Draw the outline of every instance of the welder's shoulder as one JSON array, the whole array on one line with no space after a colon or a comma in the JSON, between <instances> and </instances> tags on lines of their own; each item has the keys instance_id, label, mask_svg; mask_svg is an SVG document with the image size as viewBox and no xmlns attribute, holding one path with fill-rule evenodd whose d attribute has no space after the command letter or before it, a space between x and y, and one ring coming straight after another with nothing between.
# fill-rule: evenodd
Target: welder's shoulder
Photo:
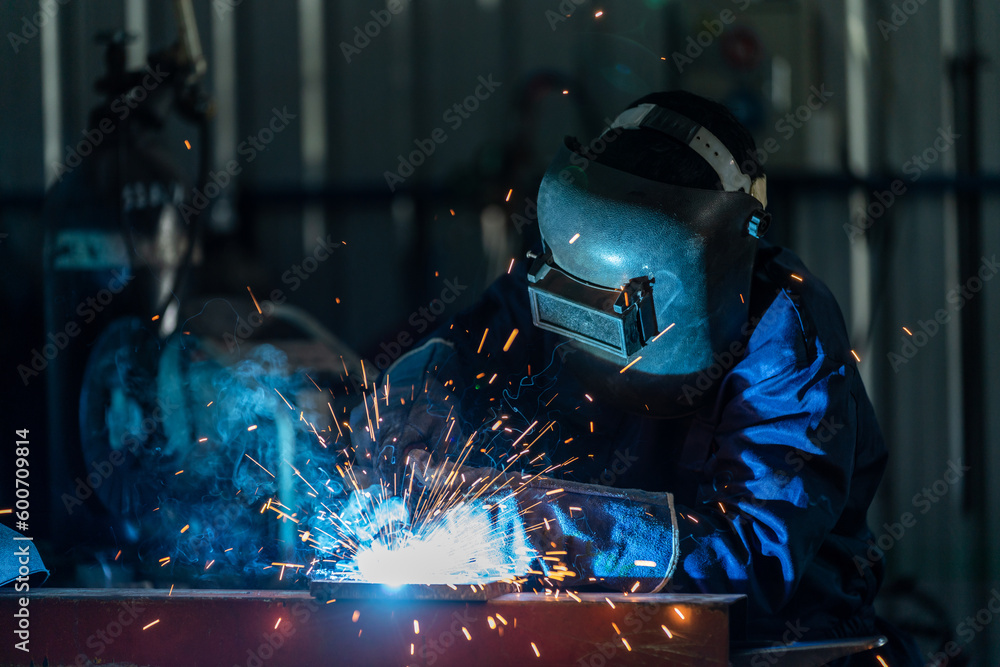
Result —
<instances>
[{"instance_id":1,"label":"welder's shoulder","mask_svg":"<svg viewBox=\"0 0 1000 667\"><path fill-rule=\"evenodd\" d=\"M756 258L751 292L750 323L753 329L747 348L749 355L768 356L774 364L789 365L810 365L819 357L836 366L847 365L853 366L855 362L841 309L829 288L808 270L800 258L788 249L761 243Z\"/></svg>"}]
</instances>

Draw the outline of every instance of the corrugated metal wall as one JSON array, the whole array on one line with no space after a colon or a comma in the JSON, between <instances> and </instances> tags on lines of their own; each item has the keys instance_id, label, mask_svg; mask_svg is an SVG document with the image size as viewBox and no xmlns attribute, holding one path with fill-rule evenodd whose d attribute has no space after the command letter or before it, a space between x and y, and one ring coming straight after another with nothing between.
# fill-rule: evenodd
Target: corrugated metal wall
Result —
<instances>
[{"instance_id":1,"label":"corrugated metal wall","mask_svg":"<svg viewBox=\"0 0 1000 667\"><path fill-rule=\"evenodd\" d=\"M283 272L312 251L317 235L347 241L347 248L289 296L347 342L370 355L407 326L407 316L439 293L446 277L469 285L458 304L468 304L521 248L522 240L502 219L520 209L563 134L591 135L599 122L645 91L683 83L694 88L727 85L678 73L671 56L727 3L701 4L500 0L409 2L383 26L371 28L372 11L386 12L383 3L301 1L217 0L195 4L209 67L207 88L217 94L215 166L237 158L240 143L266 126L276 108L297 116L243 172L212 215L216 254L205 259L206 286L224 294L284 287ZM976 50L989 62L1000 62L998 4L947 0L792 2L773 0L749 6L747 17L772 15L803 31L774 36L773 51L790 50L797 91L825 84L833 93L822 122L811 123L774 163L770 184L778 239L793 246L838 297L863 360L864 372L892 452L891 466L871 519L876 535L909 511L917 520L901 538L885 539L890 580L910 576L947 608L954 625L981 609L1000 584L1000 532L993 514L1000 504L1000 397L1000 281L988 282L967 304L982 309L981 380L962 367L961 315L948 292L973 276L957 259L964 228L960 202L976 192L939 187L959 171L969 142L975 140L987 182L975 244L988 259L1000 251L998 180L1000 172L1000 86L994 70L979 69L978 124L967 128L951 82L951 62ZM93 34L126 26L143 34L129 58L140 63L144 49L166 46L176 29L168 2L68 2L7 0L0 10L5 43L0 48L0 178L4 319L26 320L14 346L3 351L7 374L45 334L40 319L42 235L39 202L52 161L79 139L89 109L100 100L91 85L104 66ZM437 128L448 137L405 183L403 196L392 197L384 177ZM866 238L853 241L843 227L898 177L907 189L873 223ZM909 336L941 308L953 316L905 364L890 361ZM986 623L968 645L981 665L1000 663L1000 630ZM483 77L501 84L458 124L447 110L473 93ZM533 95L528 78L570 91L546 96L534 105L529 125L515 103ZM43 398L19 391L16 377L4 385L18 414L39 414ZM192 130L178 121L167 129L168 143L194 173L194 154L179 149ZM983 412L981 442L969 446L963 407L972 401ZM966 460L980 451L975 469L953 484L944 482L951 461ZM518 135L532 138L528 153L511 166L508 150ZM38 14L57 8L59 16L27 38ZM938 153L926 170L914 170L913 157ZM953 127L960 138L934 148L942 130ZM916 499L926 488L938 503ZM758 135L774 135L769 119ZM893 610L913 616L912 605Z\"/></svg>"}]
</instances>

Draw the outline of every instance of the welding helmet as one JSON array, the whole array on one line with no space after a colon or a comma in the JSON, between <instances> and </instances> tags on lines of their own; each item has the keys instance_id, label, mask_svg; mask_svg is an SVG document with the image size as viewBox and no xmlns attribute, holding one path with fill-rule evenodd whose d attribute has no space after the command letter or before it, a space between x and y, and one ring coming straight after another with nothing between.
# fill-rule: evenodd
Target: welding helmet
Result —
<instances>
[{"instance_id":1,"label":"welding helmet","mask_svg":"<svg viewBox=\"0 0 1000 667\"><path fill-rule=\"evenodd\" d=\"M543 253L533 256L528 276L530 304L535 325L568 338L570 344L559 347L565 364L584 384L587 389L620 406L644 414L668 417L690 412L711 395L711 389L729 368L717 367L747 335L749 289L757 242L769 223L763 177L753 180L741 172L728 148L706 128L679 113L651 104L642 104L621 113L601 137L610 142L621 132L652 130L687 145L708 162L719 177L723 190L681 187L644 178L604 165L564 146L552 162L539 188L538 217Z\"/></svg>"}]
</instances>

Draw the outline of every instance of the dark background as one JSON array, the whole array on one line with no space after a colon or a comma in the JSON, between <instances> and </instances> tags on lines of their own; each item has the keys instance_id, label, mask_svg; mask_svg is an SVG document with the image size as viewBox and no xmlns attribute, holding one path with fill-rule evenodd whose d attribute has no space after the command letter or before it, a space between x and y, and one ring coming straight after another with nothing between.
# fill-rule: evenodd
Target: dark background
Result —
<instances>
[{"instance_id":1,"label":"dark background","mask_svg":"<svg viewBox=\"0 0 1000 667\"><path fill-rule=\"evenodd\" d=\"M904 590L912 580L922 595L884 595L885 612L947 632L982 608L1000 585L1000 532L991 514L1000 504L1000 405L999 286L991 280L958 310L948 292L976 275L981 259L1000 251L1000 153L998 3L936 0L926 2L769 0L757 2L535 2L508 0L409 2L357 52L343 53L383 4L355 2L218 0L197 4L196 14L209 69L204 85L216 102L209 147L214 170L237 158L240 143L266 126L276 107L297 116L218 196L204 218L204 244L190 295L224 294L240 314L252 308L246 288L264 296L276 288L370 361L401 333L420 334L408 317L442 293L446 277L469 286L442 317L469 303L533 239L534 227L514 224L565 133L589 139L628 102L650 91L681 87L724 101L748 124L767 153L769 208L775 216L769 238L795 249L838 297L891 453L889 469L869 518L877 537L909 511L917 519L886 551L888 582ZM0 325L3 337L0 510L11 506L13 429L31 430L34 506L46 510L44 465L61 445L49 441L50 419L76 419L48 414L45 373L24 385L17 371L45 341L42 200L66 151L80 142L90 109L101 100L92 85L104 68L95 33L124 28L139 36L127 50L131 68L175 39L176 23L168 2L42 2L46 23L28 38L40 4L10 0L0 6ZM194 175L200 143L192 126L174 118L162 138L186 172ZM448 137L394 193L384 177L437 127ZM285 274L327 236L348 243L293 290ZM952 315L904 364L888 356L940 308ZM502 84L457 126L445 112L475 91L480 76ZM982 666L1000 661L1000 632L988 624L966 647ZM906 189L858 235L844 229L898 180ZM941 479L956 460L971 468L928 506L914 496ZM805 108L814 88L832 93L818 109ZM959 134L953 144L934 146L941 130ZM86 330L70 344L87 346L99 332ZM929 161L925 171L912 160L921 154ZM781 120L799 111L801 124Z\"/></svg>"}]
</instances>

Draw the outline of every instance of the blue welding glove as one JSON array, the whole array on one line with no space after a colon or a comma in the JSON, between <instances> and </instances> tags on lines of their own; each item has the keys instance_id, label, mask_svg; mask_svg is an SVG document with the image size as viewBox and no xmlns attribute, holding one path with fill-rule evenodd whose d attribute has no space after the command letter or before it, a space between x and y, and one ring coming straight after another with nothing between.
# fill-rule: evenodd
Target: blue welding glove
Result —
<instances>
[{"instance_id":1,"label":"blue welding glove","mask_svg":"<svg viewBox=\"0 0 1000 667\"><path fill-rule=\"evenodd\" d=\"M518 506L518 516L524 532L503 527L503 533L517 540L523 533L539 559L541 574L555 585L571 588L582 585L598 584L609 589L645 593L658 592L667 584L679 561L679 538L672 494L613 488L483 468L439 466L424 452L413 452L410 457L416 478L426 486L459 488L471 497L487 497L498 503L514 499Z\"/></svg>"},{"instance_id":2,"label":"blue welding glove","mask_svg":"<svg viewBox=\"0 0 1000 667\"><path fill-rule=\"evenodd\" d=\"M12 529L0 524L0 586L16 581L15 590L20 591L25 590L22 585L28 583L36 585L47 578L49 573L33 543ZM45 574L41 579L30 577L36 574Z\"/></svg>"},{"instance_id":3,"label":"blue welding glove","mask_svg":"<svg viewBox=\"0 0 1000 667\"><path fill-rule=\"evenodd\" d=\"M546 576L568 587L597 583L609 589L637 592L658 592L667 584L677 565L679 551L676 515L671 494L618 489L569 482L540 477L514 491L529 540L541 556ZM564 567L577 576L566 576Z\"/></svg>"},{"instance_id":4,"label":"blue welding glove","mask_svg":"<svg viewBox=\"0 0 1000 667\"><path fill-rule=\"evenodd\" d=\"M363 402L352 411L350 421L356 464L374 469L394 495L401 493L407 455L412 450L424 450L444 456L450 451L461 447L467 440L457 414L456 380L460 376L456 369L452 369L454 353L451 343L440 339L430 339L423 345L413 350L387 369L377 384L373 384L373 393L367 393Z\"/></svg>"}]
</instances>

